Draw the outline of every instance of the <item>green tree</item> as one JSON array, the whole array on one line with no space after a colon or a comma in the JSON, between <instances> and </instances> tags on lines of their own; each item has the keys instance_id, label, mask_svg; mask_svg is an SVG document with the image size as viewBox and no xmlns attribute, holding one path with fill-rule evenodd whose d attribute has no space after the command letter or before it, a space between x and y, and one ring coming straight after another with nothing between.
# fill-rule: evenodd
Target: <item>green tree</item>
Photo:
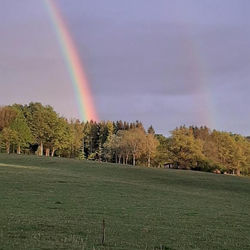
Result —
<instances>
[{"instance_id":1,"label":"green tree","mask_svg":"<svg viewBox=\"0 0 250 250\"><path fill-rule=\"evenodd\" d=\"M151 165L151 160L153 156L155 156L159 143L158 141L152 133L148 133L146 136L145 141L145 150L147 161L147 166L150 167Z\"/></svg>"},{"instance_id":2,"label":"green tree","mask_svg":"<svg viewBox=\"0 0 250 250\"><path fill-rule=\"evenodd\" d=\"M17 139L17 135L16 131L15 131L8 127L5 127L1 132L0 134L1 140L4 144L5 145L6 153L9 154L10 152L10 148L11 144L14 144L15 143Z\"/></svg>"},{"instance_id":3,"label":"green tree","mask_svg":"<svg viewBox=\"0 0 250 250\"><path fill-rule=\"evenodd\" d=\"M10 124L10 128L14 131L15 131L16 136L15 137L15 143L17 147L17 154L21 154L21 147L26 147L31 143L33 142L33 137L29 127L23 114L21 110L16 109L16 114L17 114L15 118Z\"/></svg>"},{"instance_id":4,"label":"green tree","mask_svg":"<svg viewBox=\"0 0 250 250\"><path fill-rule=\"evenodd\" d=\"M122 144L122 137L119 135L111 135L109 139L109 140L106 141L103 146L104 148L104 152L106 159L112 161L113 158L115 158L115 162L118 163L120 163L120 161L122 153L121 142Z\"/></svg>"},{"instance_id":5,"label":"green tree","mask_svg":"<svg viewBox=\"0 0 250 250\"><path fill-rule=\"evenodd\" d=\"M73 133L70 133L70 127L66 119L60 117L56 119L56 121L52 136L51 137L50 146L51 154L52 158L58 150L59 154L59 156L61 151L70 150L72 141Z\"/></svg>"},{"instance_id":6,"label":"green tree","mask_svg":"<svg viewBox=\"0 0 250 250\"><path fill-rule=\"evenodd\" d=\"M146 136L145 132L142 128L138 127L138 128L131 129L125 132L124 136L125 138L126 143L129 149L132 156L132 163L135 167L136 163L136 159L137 159L145 152Z\"/></svg>"},{"instance_id":7,"label":"green tree","mask_svg":"<svg viewBox=\"0 0 250 250\"><path fill-rule=\"evenodd\" d=\"M171 137L169 150L171 154L171 158L175 164L179 167L188 169L195 168L198 166L199 161L201 161L205 159L205 158L202 152L202 148L203 146L201 140L195 140L193 134L192 130L182 127L182 128L172 131L172 137Z\"/></svg>"},{"instance_id":8,"label":"green tree","mask_svg":"<svg viewBox=\"0 0 250 250\"><path fill-rule=\"evenodd\" d=\"M29 127L31 131L35 141L39 146L39 150L38 154L42 157L44 150L44 144L47 140L47 136L50 135L50 127L49 127L47 115L48 115L48 110L46 109L53 110L50 106L45 107L40 103L30 103L28 106L24 107L24 113Z\"/></svg>"},{"instance_id":9,"label":"green tree","mask_svg":"<svg viewBox=\"0 0 250 250\"><path fill-rule=\"evenodd\" d=\"M250 145L248 141L243 136L237 135L233 135L234 142L235 146L234 145L233 159L236 173L239 175L247 171L248 164L248 160L250 153Z\"/></svg>"},{"instance_id":10,"label":"green tree","mask_svg":"<svg viewBox=\"0 0 250 250\"><path fill-rule=\"evenodd\" d=\"M84 124L79 121L80 120L74 120L76 121L71 120L70 125L70 132L71 136L70 137L71 143L70 156L73 157L79 157L80 152L81 154L81 149L83 145L84 139Z\"/></svg>"},{"instance_id":11,"label":"green tree","mask_svg":"<svg viewBox=\"0 0 250 250\"><path fill-rule=\"evenodd\" d=\"M166 136L160 135L156 135L157 141L158 139L158 144L156 152L156 154L153 160L153 164L158 167L162 167L164 164L168 163L172 163L172 160L170 156L171 155L169 149L170 143L170 139L165 137Z\"/></svg>"}]
</instances>

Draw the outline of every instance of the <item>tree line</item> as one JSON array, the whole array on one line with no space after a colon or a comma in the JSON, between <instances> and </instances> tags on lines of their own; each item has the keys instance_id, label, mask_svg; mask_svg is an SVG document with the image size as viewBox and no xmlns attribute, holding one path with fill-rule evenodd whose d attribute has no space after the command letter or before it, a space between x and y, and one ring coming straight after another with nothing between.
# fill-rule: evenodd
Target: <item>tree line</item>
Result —
<instances>
[{"instance_id":1,"label":"tree line","mask_svg":"<svg viewBox=\"0 0 250 250\"><path fill-rule=\"evenodd\" d=\"M165 167L217 172L217 173L240 174L248 175L250 172L250 138L235 134L215 130L211 130L205 126L199 127L192 126L188 127L182 126L171 131L171 136L167 137L155 133L152 125L146 130L141 122L106 121L96 122L92 121L86 122L81 122L76 119L69 120L61 116L50 106L44 106L40 103L31 103L27 105L22 105L16 104L9 106L0 107L0 152L22 154L36 154L39 156L66 157L93 160L104 162L112 162L122 164L140 165L151 167Z\"/></svg>"}]
</instances>

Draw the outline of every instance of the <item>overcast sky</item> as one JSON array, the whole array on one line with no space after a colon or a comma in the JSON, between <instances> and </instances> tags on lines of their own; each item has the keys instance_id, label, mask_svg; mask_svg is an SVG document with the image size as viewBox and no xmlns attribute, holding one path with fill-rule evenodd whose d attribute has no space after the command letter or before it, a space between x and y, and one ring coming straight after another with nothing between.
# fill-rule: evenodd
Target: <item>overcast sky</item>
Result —
<instances>
[{"instance_id":1,"label":"overcast sky","mask_svg":"<svg viewBox=\"0 0 250 250\"><path fill-rule=\"evenodd\" d=\"M250 0L244 0L104 0L56 0L67 23L88 76L100 120L124 120L128 121L141 120L147 127L152 123L157 132L166 134L178 125L207 125L213 128L250 135ZM54 106L57 112L67 117L78 117L78 113L76 101L66 66L46 8L44 0L0 0L0 105L37 101Z\"/></svg>"}]
</instances>

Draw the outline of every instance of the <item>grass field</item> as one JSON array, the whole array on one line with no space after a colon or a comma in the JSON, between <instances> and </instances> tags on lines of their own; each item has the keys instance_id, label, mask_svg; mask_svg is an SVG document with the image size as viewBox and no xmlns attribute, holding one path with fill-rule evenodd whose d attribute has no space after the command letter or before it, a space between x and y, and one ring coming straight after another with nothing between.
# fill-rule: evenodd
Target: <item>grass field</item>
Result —
<instances>
[{"instance_id":1,"label":"grass field","mask_svg":"<svg viewBox=\"0 0 250 250\"><path fill-rule=\"evenodd\" d=\"M250 249L250 179L237 177L190 171L138 168L120 166L113 164L98 163L58 158L39 158L34 156L30 157L0 154L0 249L166 249ZM103 217L106 222L106 237L105 246L101 245Z\"/></svg>"}]
</instances>

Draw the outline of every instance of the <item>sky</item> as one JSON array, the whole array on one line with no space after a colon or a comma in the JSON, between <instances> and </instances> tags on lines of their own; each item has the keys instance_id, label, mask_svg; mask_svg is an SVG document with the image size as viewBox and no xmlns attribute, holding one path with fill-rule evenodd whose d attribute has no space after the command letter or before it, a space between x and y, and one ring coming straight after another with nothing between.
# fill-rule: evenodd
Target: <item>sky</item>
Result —
<instances>
[{"instance_id":1,"label":"sky","mask_svg":"<svg viewBox=\"0 0 250 250\"><path fill-rule=\"evenodd\" d=\"M207 125L208 127L250 136L250 14L250 0L244 0L137 0L54 0L67 24L87 74L94 101L100 120L109 120L142 121L146 127L152 124L158 133L167 134L176 127L182 125ZM52 24L44 0L0 0L0 105L19 103L23 104L36 101L51 105L62 115L68 118L79 118L76 99L69 74Z\"/></svg>"}]
</instances>

